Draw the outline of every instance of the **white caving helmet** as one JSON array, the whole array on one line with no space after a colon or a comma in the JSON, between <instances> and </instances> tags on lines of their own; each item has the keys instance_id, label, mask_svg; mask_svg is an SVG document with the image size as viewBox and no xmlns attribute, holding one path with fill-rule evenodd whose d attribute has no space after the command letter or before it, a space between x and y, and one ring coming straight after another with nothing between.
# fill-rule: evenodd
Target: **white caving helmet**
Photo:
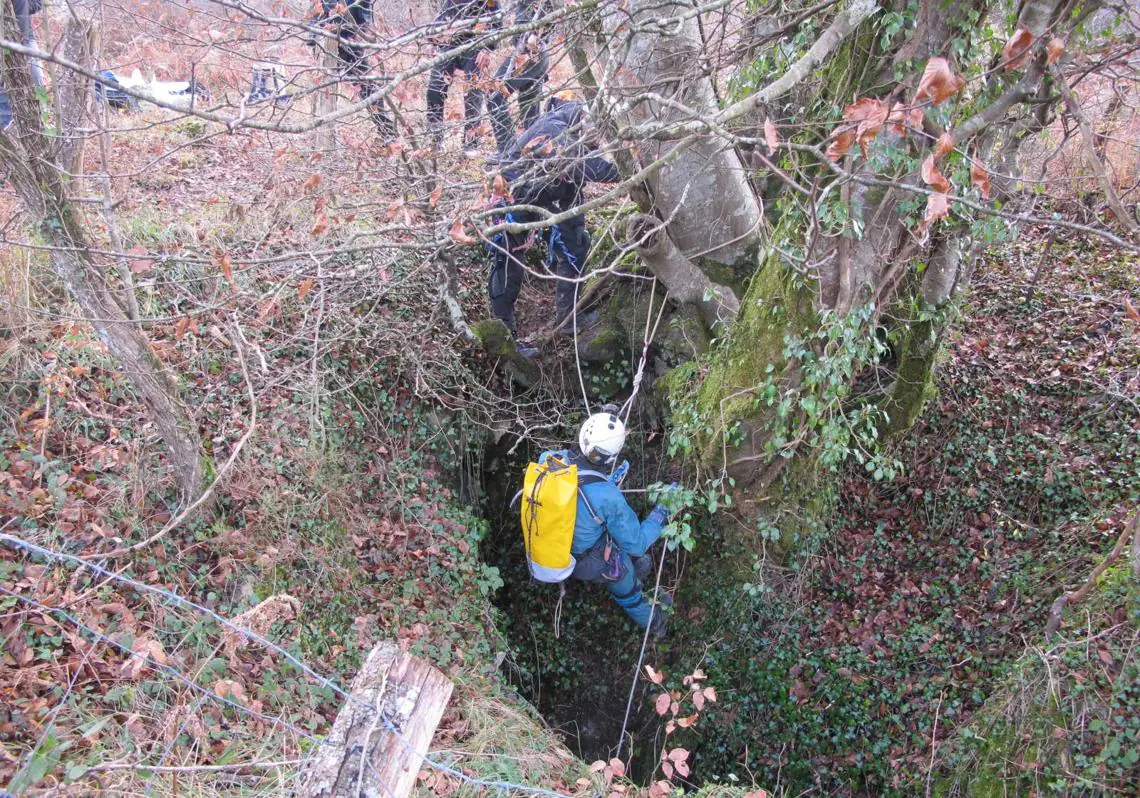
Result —
<instances>
[{"instance_id":1,"label":"white caving helmet","mask_svg":"<svg viewBox=\"0 0 1140 798\"><path fill-rule=\"evenodd\" d=\"M626 437L626 427L616 413L607 409L590 416L583 424L579 433L579 447L582 454L593 463L612 465L616 460L624 445Z\"/></svg>"}]
</instances>

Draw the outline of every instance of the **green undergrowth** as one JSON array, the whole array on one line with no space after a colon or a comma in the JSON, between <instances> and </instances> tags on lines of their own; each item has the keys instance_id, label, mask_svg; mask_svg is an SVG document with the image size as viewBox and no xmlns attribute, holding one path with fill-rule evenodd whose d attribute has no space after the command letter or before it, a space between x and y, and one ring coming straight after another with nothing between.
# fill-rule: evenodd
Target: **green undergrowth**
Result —
<instances>
[{"instance_id":1,"label":"green undergrowth","mask_svg":"<svg viewBox=\"0 0 1140 798\"><path fill-rule=\"evenodd\" d=\"M16 409L0 432L0 519L5 533L97 563L107 574L0 546L0 652L5 700L0 715L0 782L18 794L99 788L123 795L142 788L159 795L281 794L291 787L296 761L321 743L365 654L380 640L392 640L438 667L458 685L437 739L440 761L471 777L521 782L574 793L585 770L502 680L496 667L506 648L490 598L503 583L497 570L480 559L488 524L478 516L478 479L470 472L485 432L439 401L461 387L467 397L492 396L485 376L423 321L432 317L413 304L433 279L412 275L394 287L378 279L365 294L327 290L323 347L314 350L311 322L319 300L311 283L254 308L243 320L248 372L243 372L225 318L194 317L183 325L154 325L149 332L158 354L181 375L216 473L253 421L244 381L250 380L258 404L254 430L205 512L130 555L107 560L100 553L148 538L177 512L162 451L128 385L82 324L30 327L2 376ZM284 760L285 766L252 769L237 780L231 771L154 773L144 766L229 766ZM443 795L461 789L460 780L428 770L426 788ZM255 632L295 658L230 632L212 613ZM242 273L234 278L258 292L260 276ZM135 588L118 577L167 591L181 599ZM198 300L212 297L212 284L194 284ZM106 769L115 761L137 764L137 769Z\"/></svg>"},{"instance_id":2,"label":"green undergrowth","mask_svg":"<svg viewBox=\"0 0 1140 798\"><path fill-rule=\"evenodd\" d=\"M1056 270L1025 303L1023 279L1008 252L994 253L980 269L981 283L935 374L936 394L911 434L892 454L903 466L894 479L879 479L854 462L842 474L831 512L817 515L789 559L771 558L763 534L749 547L733 532L703 530L680 587L679 612L685 620L660 666L685 672L700 663L721 697L688 743L700 778L754 777L772 788L838 794L911 795L925 792L928 775L933 794L1105 794L1137 781L1136 585L1123 563L1105 573L1094 596L1069 608L1058 639L1043 639L1050 606L1063 591L1075 589L1112 548L1140 497L1140 418L1123 390L1139 361L1118 294L1137 289L1135 270L1085 241L1058 243ZM721 558L754 560L759 578L727 580Z\"/></svg>"}]
</instances>

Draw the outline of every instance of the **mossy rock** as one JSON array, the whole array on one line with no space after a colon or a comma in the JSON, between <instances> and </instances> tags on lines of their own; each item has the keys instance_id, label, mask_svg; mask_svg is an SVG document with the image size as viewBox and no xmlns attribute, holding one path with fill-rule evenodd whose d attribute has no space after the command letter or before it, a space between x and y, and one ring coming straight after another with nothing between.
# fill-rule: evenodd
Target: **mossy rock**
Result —
<instances>
[{"instance_id":1,"label":"mossy rock","mask_svg":"<svg viewBox=\"0 0 1140 798\"><path fill-rule=\"evenodd\" d=\"M541 379L541 371L538 364L520 354L513 336L504 323L498 319L485 319L471 326L472 331L483 348L491 358L495 360L513 382L525 388L535 387Z\"/></svg>"}]
</instances>

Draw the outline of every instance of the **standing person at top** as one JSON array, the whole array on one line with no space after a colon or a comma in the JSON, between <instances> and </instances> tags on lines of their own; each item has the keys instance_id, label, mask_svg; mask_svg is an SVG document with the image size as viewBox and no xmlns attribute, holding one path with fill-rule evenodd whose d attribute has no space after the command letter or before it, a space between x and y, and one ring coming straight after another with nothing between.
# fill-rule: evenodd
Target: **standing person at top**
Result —
<instances>
[{"instance_id":1,"label":"standing person at top","mask_svg":"<svg viewBox=\"0 0 1140 798\"><path fill-rule=\"evenodd\" d=\"M510 94L518 94L519 122L523 129L530 127L538 118L540 111L540 95L548 75L547 42L550 36L550 27L542 27L535 30L519 33L514 40L512 52L495 73L496 90L487 95L487 104L498 152L501 157L508 152L514 142L517 132L509 111L508 100ZM516 26L539 22L552 12L550 0L518 0L514 22Z\"/></svg>"},{"instance_id":2,"label":"standing person at top","mask_svg":"<svg viewBox=\"0 0 1140 798\"><path fill-rule=\"evenodd\" d=\"M31 20L32 15L42 10L42 0L11 0L12 8L18 28L20 42L28 47L38 49ZM0 130L6 129L12 120L11 107L8 93L4 85L0 82ZM45 87L44 72L39 60L28 57L27 61L34 86Z\"/></svg>"},{"instance_id":3,"label":"standing person at top","mask_svg":"<svg viewBox=\"0 0 1140 798\"><path fill-rule=\"evenodd\" d=\"M501 159L503 174L509 185L514 204L535 206L556 215L581 205L583 185L587 182L615 183L621 180L617 168L603 157L596 148L584 105L576 100L572 92L562 92L551 99L547 112L520 135L505 157ZM553 259L558 280L556 288L556 319L565 321L559 332L571 335L575 328L583 326L570 317L576 303L578 280L582 273L590 246L584 213L577 213L553 225L548 232L548 262ZM493 312L515 335L516 325L514 309L525 271L523 258L534 231L500 234L491 239L494 263L489 279L488 290ZM505 213L503 219L514 224L538 221L545 217L533 211L521 210Z\"/></svg>"},{"instance_id":4,"label":"standing person at top","mask_svg":"<svg viewBox=\"0 0 1140 798\"><path fill-rule=\"evenodd\" d=\"M366 77L371 70L367 50L358 41L373 18L373 0L321 0L316 21L328 23L337 43L336 57L340 65L340 72L357 88L359 100L367 100L377 92L377 86ZM368 106L369 115L379 134L386 141L395 138L397 134L395 124L385 111L381 100Z\"/></svg>"},{"instance_id":5,"label":"standing person at top","mask_svg":"<svg viewBox=\"0 0 1140 798\"><path fill-rule=\"evenodd\" d=\"M444 137L444 109L449 83L457 72L463 73L469 83L464 99L464 148L470 150L476 145L475 129L479 124L484 98L483 92L474 82L487 73L491 61L490 51L496 45L480 42L464 52L450 54L455 50L478 41L487 31L501 28L502 22L498 0L443 0L443 6L434 24L444 27L444 42L440 53L450 56L430 70L426 99L428 126L433 148L437 151L441 150Z\"/></svg>"}]
</instances>

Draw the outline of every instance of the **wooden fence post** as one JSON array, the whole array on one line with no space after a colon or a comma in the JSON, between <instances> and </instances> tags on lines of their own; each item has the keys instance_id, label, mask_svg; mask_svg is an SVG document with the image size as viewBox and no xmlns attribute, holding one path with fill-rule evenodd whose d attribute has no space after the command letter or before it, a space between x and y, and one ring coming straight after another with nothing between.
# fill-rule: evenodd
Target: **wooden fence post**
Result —
<instances>
[{"instance_id":1,"label":"wooden fence post","mask_svg":"<svg viewBox=\"0 0 1140 798\"><path fill-rule=\"evenodd\" d=\"M411 793L420 768L453 689L452 682L439 671L421 659L399 651L393 643L385 642L373 648L349 689L351 697L341 709L329 736L304 765L298 781L297 798L404 798Z\"/></svg>"}]
</instances>

